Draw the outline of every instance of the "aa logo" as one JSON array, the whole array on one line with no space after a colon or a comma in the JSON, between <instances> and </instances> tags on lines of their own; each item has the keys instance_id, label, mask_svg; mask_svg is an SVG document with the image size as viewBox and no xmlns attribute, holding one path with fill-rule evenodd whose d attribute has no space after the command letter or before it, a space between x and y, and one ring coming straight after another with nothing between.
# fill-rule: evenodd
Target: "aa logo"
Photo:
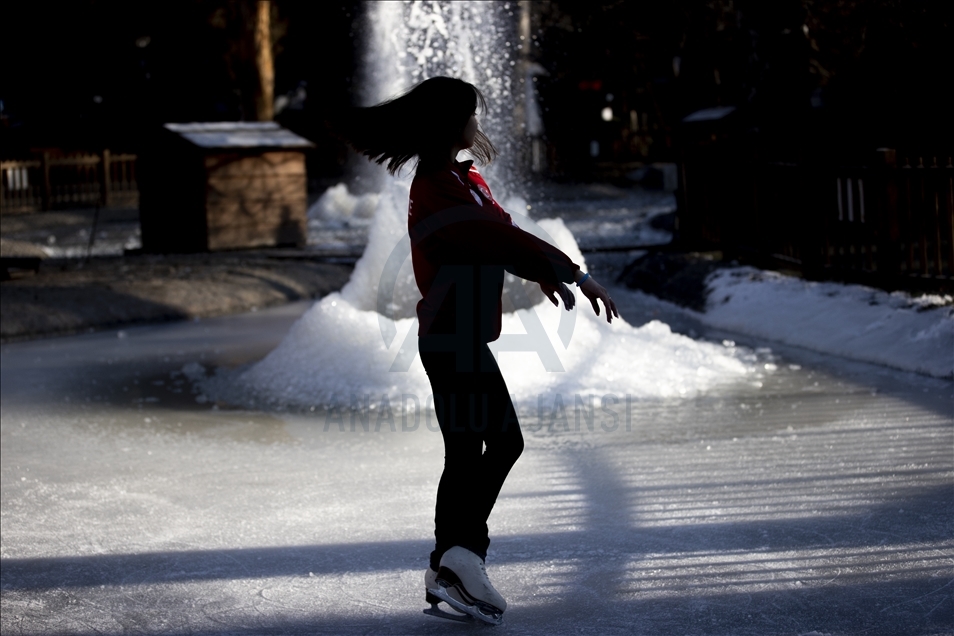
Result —
<instances>
[{"instance_id":1,"label":"aa logo","mask_svg":"<svg viewBox=\"0 0 954 636\"><path fill-rule=\"evenodd\" d=\"M450 265L442 267L437 273L428 295L427 302L432 306L439 306L451 289L455 290L457 306L457 328L455 336L428 336L428 345L431 350L458 352L458 367L467 366L471 357L469 343L474 330L485 329L485 325L474 324L473 301L478 298L481 304L490 303L496 307L498 288L486 281L500 281L492 274L507 264L479 265ZM564 372L564 366L524 288L518 285L508 289L515 306L530 307L517 313L525 333L515 334L501 334L493 346L500 352L535 352L548 372ZM411 237L406 232L392 250L385 264L379 281L376 307L381 334L386 347L390 348L397 334L394 319L394 294L398 276L403 264L411 257ZM454 223L486 219L463 207L448 210L427 219L427 224L420 223L415 228L415 240L419 242L440 229ZM408 372L418 350L417 332L411 328L390 367L391 372ZM569 345L576 324L576 311L566 311L561 307L557 334L565 350ZM553 245L557 244L544 229L527 217L519 217L522 227L534 227L534 233Z\"/></svg>"}]
</instances>

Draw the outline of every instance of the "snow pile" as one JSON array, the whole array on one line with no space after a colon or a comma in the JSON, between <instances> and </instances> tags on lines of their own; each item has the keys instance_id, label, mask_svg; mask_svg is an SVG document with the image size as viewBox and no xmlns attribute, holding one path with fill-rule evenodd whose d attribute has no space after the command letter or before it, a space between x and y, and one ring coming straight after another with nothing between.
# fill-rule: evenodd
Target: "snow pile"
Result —
<instances>
[{"instance_id":1,"label":"snow pile","mask_svg":"<svg viewBox=\"0 0 954 636\"><path fill-rule=\"evenodd\" d=\"M326 190L324 194L310 207L307 214L310 221L316 221L330 225L348 225L353 224L366 225L373 217L380 198L378 194L354 195L349 192L346 184L340 183Z\"/></svg>"},{"instance_id":2,"label":"snow pile","mask_svg":"<svg viewBox=\"0 0 954 636\"><path fill-rule=\"evenodd\" d=\"M415 316L416 303L421 297L414 278L410 254L410 242L407 231L407 204L410 186L404 182L393 180L387 184L386 196L366 195L375 197L376 208L366 249L356 264L348 283L341 290L342 299L357 310L373 312L379 310L379 284L384 280L387 287L381 300L384 304L380 310L392 318L411 318Z\"/></svg>"},{"instance_id":3,"label":"snow pile","mask_svg":"<svg viewBox=\"0 0 954 636\"><path fill-rule=\"evenodd\" d=\"M392 404L400 404L402 395L415 395L422 405L431 391L417 352L417 322L413 312L420 295L414 282L406 226L407 185L393 180L378 201L367 248L345 288L320 300L296 322L282 343L264 359L213 392L229 402L273 406L348 406L369 397L376 404L386 395ZM518 282L505 287L505 306L525 307L504 315L502 339L492 344L509 387L519 404L535 406L539 395L561 392L564 403L573 403L576 396L613 394L617 399L697 395L714 386L746 377L754 367L742 351L673 334L667 325L654 321L637 329L619 320L608 326L603 317L596 317L584 297L573 312L555 308L538 294L531 303ZM558 245L577 263L585 264L574 237L560 220L531 221L514 213L517 224ZM327 196L336 197L347 190Z\"/></svg>"},{"instance_id":4,"label":"snow pile","mask_svg":"<svg viewBox=\"0 0 954 636\"><path fill-rule=\"evenodd\" d=\"M928 296L914 299L903 293L889 293L867 287L826 282L810 282L748 267L715 271L707 281L709 287L708 308L702 319L709 325L835 355L940 377L954 377L954 307L950 306L950 297Z\"/></svg>"}]
</instances>

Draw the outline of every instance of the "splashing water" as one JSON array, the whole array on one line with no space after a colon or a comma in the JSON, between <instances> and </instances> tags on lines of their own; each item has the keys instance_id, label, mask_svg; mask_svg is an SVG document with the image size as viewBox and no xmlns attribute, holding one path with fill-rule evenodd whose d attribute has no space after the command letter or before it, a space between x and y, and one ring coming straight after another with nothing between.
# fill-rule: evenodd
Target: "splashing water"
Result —
<instances>
[{"instance_id":1,"label":"splashing water","mask_svg":"<svg viewBox=\"0 0 954 636\"><path fill-rule=\"evenodd\" d=\"M317 216L324 219L345 218L372 204L375 208L368 246L345 287L318 302L293 325L283 342L264 359L210 391L219 398L234 403L277 407L348 406L364 403L399 405L410 399L423 407L431 391L417 352L415 305L421 297L413 278L406 224L409 179L381 177L379 194L358 198L340 184L321 200ZM503 337L491 345L518 405L533 406L541 395L562 396L563 403L572 404L577 396L629 396L636 398L690 396L746 374L750 368L734 352L672 333L668 326L655 320L637 329L620 320L610 325L594 315L585 298L572 313L556 308L543 298L537 285L507 276L504 295ZM490 111L481 123L509 162L517 161L520 135L515 135L513 78L516 4L473 2L368 2L370 39L364 74L365 100L371 104L400 92L418 81L437 74L455 75L478 85L488 98ZM512 195L505 204L520 226L557 245L585 269L585 261L574 238L560 220L543 220L537 224L522 215L526 202ZM501 182L494 175L520 175L512 163L497 162L495 170L484 171L499 197ZM510 351L513 339L533 335L537 344L531 351Z\"/></svg>"},{"instance_id":2,"label":"splashing water","mask_svg":"<svg viewBox=\"0 0 954 636\"><path fill-rule=\"evenodd\" d=\"M427 2L366 2L365 33L369 33L363 63L361 105L372 105L399 94L427 78L442 75L460 78L477 86L487 99L488 111L480 116L481 126L500 151L499 159L483 171L501 200L520 187L518 162L523 146L519 118L521 104L513 96L523 94L518 56L520 44L516 26L517 2Z\"/></svg>"}]
</instances>

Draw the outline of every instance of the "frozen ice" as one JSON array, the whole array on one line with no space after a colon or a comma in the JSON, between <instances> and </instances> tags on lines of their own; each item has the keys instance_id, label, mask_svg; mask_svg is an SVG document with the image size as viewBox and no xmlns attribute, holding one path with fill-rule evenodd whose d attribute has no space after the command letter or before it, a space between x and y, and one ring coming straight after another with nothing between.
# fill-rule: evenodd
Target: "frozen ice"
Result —
<instances>
[{"instance_id":1,"label":"frozen ice","mask_svg":"<svg viewBox=\"0 0 954 636\"><path fill-rule=\"evenodd\" d=\"M0 346L2 542L0 629L4 634L325 634L444 634L456 627L426 616L421 579L433 541L433 498L443 458L441 438L432 417L390 417L364 412L371 429L331 426L321 408L297 413L218 408L174 392L192 362L210 369L261 359L306 309L305 303L236 316L129 327L127 339L117 339L113 331ZM736 335L736 349L756 358L763 388L720 383L703 396L634 400L631 421L612 429L596 404L596 427L576 426L575 404L565 403L568 428L557 418L520 415L527 449L511 473L492 515L488 574L511 606L497 634L698 634L760 636L767 634L946 634L954 622L951 585L952 382L834 358L792 347L772 347L777 370L769 374L764 343ZM647 298L621 289L612 291L628 307Z\"/></svg>"}]
</instances>

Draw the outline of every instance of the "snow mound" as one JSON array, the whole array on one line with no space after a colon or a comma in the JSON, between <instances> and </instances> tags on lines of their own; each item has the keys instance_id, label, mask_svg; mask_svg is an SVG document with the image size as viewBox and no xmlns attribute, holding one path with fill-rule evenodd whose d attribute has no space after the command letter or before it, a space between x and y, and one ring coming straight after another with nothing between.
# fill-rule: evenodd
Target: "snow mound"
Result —
<instances>
[{"instance_id":1,"label":"snow mound","mask_svg":"<svg viewBox=\"0 0 954 636\"><path fill-rule=\"evenodd\" d=\"M376 201L376 210L367 248L344 289L317 302L293 326L283 342L264 359L215 389L218 398L234 403L278 407L345 406L363 402L368 395L375 404L386 395L392 404L401 403L403 395L414 395L423 405L431 391L417 352L417 321L413 312L420 295L413 278L406 224L407 184L393 181ZM647 398L696 395L752 372L751 364L740 351L674 334L668 326L655 320L637 329L621 320L608 325L603 317L596 317L585 298L578 294L578 308L571 312L556 308L543 298L537 286L510 280L505 288L505 305L517 308L503 317L503 337L491 345L518 405L536 405L538 396L560 392L564 403L573 403L577 396L605 396ZM570 230L559 220L543 220L536 224L514 212L516 224L559 246L576 262L585 266L585 261ZM322 200L343 200L348 190L338 186L334 194L326 193Z\"/></svg>"},{"instance_id":2,"label":"snow mound","mask_svg":"<svg viewBox=\"0 0 954 636\"><path fill-rule=\"evenodd\" d=\"M707 280L709 289L708 306L702 320L712 326L844 357L939 377L951 378L954 374L954 307L950 306L951 297L933 296L914 298L900 292L890 293L862 286L825 282L812 282L746 267L715 271Z\"/></svg>"},{"instance_id":3,"label":"snow mound","mask_svg":"<svg viewBox=\"0 0 954 636\"><path fill-rule=\"evenodd\" d=\"M374 215L378 202L379 194L354 195L349 192L346 184L341 183L327 189L323 194L309 209L307 213L309 220L314 220L333 225L344 225L355 222L366 224Z\"/></svg>"}]
</instances>

